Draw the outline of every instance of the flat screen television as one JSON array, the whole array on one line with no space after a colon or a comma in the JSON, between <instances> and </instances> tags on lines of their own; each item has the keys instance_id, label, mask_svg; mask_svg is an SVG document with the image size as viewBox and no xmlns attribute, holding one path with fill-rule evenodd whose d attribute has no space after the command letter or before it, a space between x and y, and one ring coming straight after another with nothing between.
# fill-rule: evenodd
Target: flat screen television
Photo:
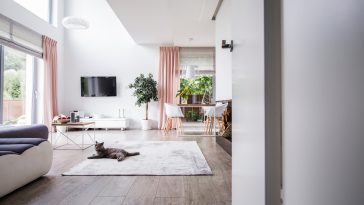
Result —
<instances>
[{"instance_id":1,"label":"flat screen television","mask_svg":"<svg viewBox=\"0 0 364 205\"><path fill-rule=\"evenodd\" d=\"M98 97L111 96L115 96L117 95L116 82L116 76L104 77L99 76L101 77L81 77L81 96L84 97Z\"/></svg>"}]
</instances>

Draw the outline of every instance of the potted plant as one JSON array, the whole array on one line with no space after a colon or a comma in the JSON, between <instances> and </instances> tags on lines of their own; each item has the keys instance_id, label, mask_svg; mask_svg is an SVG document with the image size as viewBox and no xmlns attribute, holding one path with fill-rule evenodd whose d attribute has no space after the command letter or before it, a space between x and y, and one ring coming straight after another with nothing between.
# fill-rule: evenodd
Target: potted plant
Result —
<instances>
[{"instance_id":1,"label":"potted plant","mask_svg":"<svg viewBox=\"0 0 364 205\"><path fill-rule=\"evenodd\" d=\"M201 75L191 79L181 78L180 81L180 90L177 91L177 93L176 97L179 96L183 101L187 101L190 104L197 103L201 103L203 99L203 97L206 93L211 94L212 90L212 80L213 82L212 76L205 75Z\"/></svg>"},{"instance_id":2,"label":"potted plant","mask_svg":"<svg viewBox=\"0 0 364 205\"><path fill-rule=\"evenodd\" d=\"M205 75L201 75L199 76L198 76L193 79L193 84L192 82L194 93L193 91L192 98L192 103L201 103L204 101L203 98L206 93L211 93L212 91L212 80L213 82L212 76Z\"/></svg>"},{"instance_id":3,"label":"potted plant","mask_svg":"<svg viewBox=\"0 0 364 205\"><path fill-rule=\"evenodd\" d=\"M178 97L179 95L182 104L186 104L189 97L192 93L192 90L191 90L187 79L183 78L181 78L180 81L180 88L177 92L176 97Z\"/></svg>"},{"instance_id":4,"label":"potted plant","mask_svg":"<svg viewBox=\"0 0 364 205\"><path fill-rule=\"evenodd\" d=\"M152 101L157 101L158 99L157 94L158 96L157 86L157 82L153 79L153 75L149 74L146 78L143 74L139 74L141 75L135 79L133 83L129 85L129 89L134 89L133 96L137 97L137 100L135 104L140 107L143 104L147 105L146 106L146 112L145 119L143 119L141 123L142 125L142 129L145 130L149 130L152 128L151 124L152 124L150 120L148 118L148 104Z\"/></svg>"}]
</instances>

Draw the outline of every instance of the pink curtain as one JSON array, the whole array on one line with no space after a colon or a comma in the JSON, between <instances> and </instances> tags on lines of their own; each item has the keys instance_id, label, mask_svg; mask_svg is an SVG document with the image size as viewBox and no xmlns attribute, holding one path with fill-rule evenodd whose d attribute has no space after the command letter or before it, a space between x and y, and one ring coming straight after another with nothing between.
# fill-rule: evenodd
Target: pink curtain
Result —
<instances>
[{"instance_id":1,"label":"pink curtain","mask_svg":"<svg viewBox=\"0 0 364 205\"><path fill-rule=\"evenodd\" d=\"M180 68L179 70L180 62L180 51L179 47L160 47L160 57L159 78L158 85L159 103L160 117L159 124L159 128L162 129L166 120L166 116L164 107L164 103L179 104L179 98L175 96L179 88Z\"/></svg>"},{"instance_id":2,"label":"pink curtain","mask_svg":"<svg viewBox=\"0 0 364 205\"><path fill-rule=\"evenodd\" d=\"M54 116L58 115L57 94L57 41L45 36L42 36L43 51L44 71L44 119L43 119L45 126L46 124L50 130L52 121Z\"/></svg>"}]
</instances>

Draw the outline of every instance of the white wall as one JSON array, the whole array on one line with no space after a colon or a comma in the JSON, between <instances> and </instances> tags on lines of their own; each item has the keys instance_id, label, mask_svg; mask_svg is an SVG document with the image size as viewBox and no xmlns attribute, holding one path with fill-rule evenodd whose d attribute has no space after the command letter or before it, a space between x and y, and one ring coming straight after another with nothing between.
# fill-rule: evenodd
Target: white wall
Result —
<instances>
[{"instance_id":1,"label":"white wall","mask_svg":"<svg viewBox=\"0 0 364 205\"><path fill-rule=\"evenodd\" d=\"M227 49L221 49L222 40L227 40L228 44L232 38L232 9L231 5L233 0L224 0L221 6L215 22L215 27L216 65L216 100L227 100L232 99L232 53Z\"/></svg>"},{"instance_id":2,"label":"white wall","mask_svg":"<svg viewBox=\"0 0 364 205\"><path fill-rule=\"evenodd\" d=\"M283 7L283 46L283 162L285 198L285 204L292 205L358 205L364 203L364 179L363 175L364 165L364 44L364 0L283 0Z\"/></svg>"},{"instance_id":3,"label":"white wall","mask_svg":"<svg viewBox=\"0 0 364 205\"><path fill-rule=\"evenodd\" d=\"M236 44L232 56L232 72L233 94L233 134L232 152L233 168L232 173L233 185L232 200L234 205L248 204L251 205L265 205L265 130L264 65L264 0L232 0L232 35L233 39Z\"/></svg>"},{"instance_id":4,"label":"white wall","mask_svg":"<svg viewBox=\"0 0 364 205\"><path fill-rule=\"evenodd\" d=\"M66 114L73 110L82 110L88 113L97 113L112 117L118 116L118 109L126 108L126 116L132 119L132 128L137 128L141 127L140 120L144 118L145 108L140 108L135 106L135 97L131 96L132 92L127 86L141 73L147 74L152 73L156 81L158 79L159 55L159 47L155 46L142 46L136 45L105 0L95 0L91 1L85 0L67 0L65 3L65 16L69 16L73 15L83 17L90 22L90 28L86 30L69 30L65 31L65 71L63 79L62 92L64 95L61 111ZM80 76L117 76L117 97L101 97L91 98L81 97L80 84ZM150 119L157 120L159 111L158 111L156 102L151 104L149 115Z\"/></svg>"}]
</instances>

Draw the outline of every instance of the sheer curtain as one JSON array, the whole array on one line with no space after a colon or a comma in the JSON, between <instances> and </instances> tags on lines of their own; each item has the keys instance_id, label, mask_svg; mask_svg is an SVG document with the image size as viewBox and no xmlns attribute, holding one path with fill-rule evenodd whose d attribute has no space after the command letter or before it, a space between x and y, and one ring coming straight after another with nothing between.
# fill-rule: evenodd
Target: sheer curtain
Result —
<instances>
[{"instance_id":1,"label":"sheer curtain","mask_svg":"<svg viewBox=\"0 0 364 205\"><path fill-rule=\"evenodd\" d=\"M166 116L164 107L164 103L178 104L179 98L175 96L179 88L180 66L180 47L160 47L160 63L159 72L158 85L159 103L160 117L159 124L159 128L162 129L166 120Z\"/></svg>"},{"instance_id":2,"label":"sheer curtain","mask_svg":"<svg viewBox=\"0 0 364 205\"><path fill-rule=\"evenodd\" d=\"M45 126L46 124L50 130L52 121L54 116L58 115L57 94L57 41L45 36L42 36L43 51L44 71L44 119L43 119Z\"/></svg>"}]
</instances>

